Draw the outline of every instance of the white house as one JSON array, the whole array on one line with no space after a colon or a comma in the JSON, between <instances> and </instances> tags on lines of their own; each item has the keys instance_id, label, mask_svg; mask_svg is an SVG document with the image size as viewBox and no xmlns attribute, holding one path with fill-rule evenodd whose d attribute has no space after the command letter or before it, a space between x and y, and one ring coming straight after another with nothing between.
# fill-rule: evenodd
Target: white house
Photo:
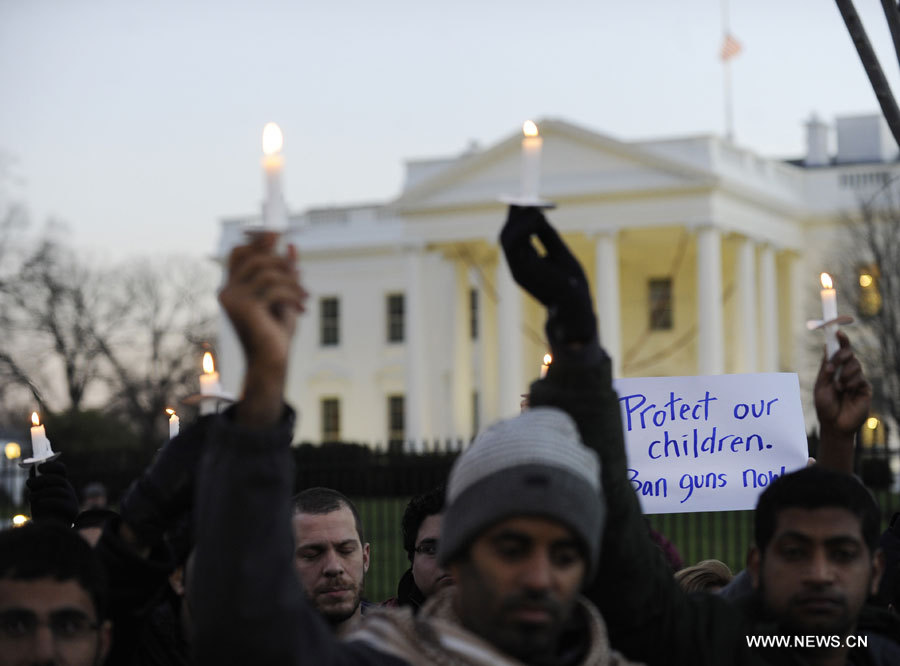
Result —
<instances>
[{"instance_id":1,"label":"white house","mask_svg":"<svg viewBox=\"0 0 900 666\"><path fill-rule=\"evenodd\" d=\"M626 142L557 119L538 122L543 140L541 195L558 203L548 215L584 264L595 295L602 340L621 376L798 371L807 397L822 338L806 330L805 321L817 314L820 271L835 270L832 255L844 216L899 172L896 147L880 115L837 119L837 153L828 150L830 128L814 117L807 125L808 152L804 159L788 161L764 157L712 135ZM398 198L378 204L307 210L290 216L288 237L300 250L304 284L312 294L294 348L287 398L301 410L297 441L343 440L375 443L401 439L468 438L482 425L517 412L521 395L539 372L545 349L542 309L513 283L496 242L507 211L497 196L519 190L521 134L513 133L497 144L450 158L407 162L407 180ZM223 384L237 392L243 369L234 334L223 319L218 350ZM218 253L223 259L257 218L224 219Z\"/></svg>"}]
</instances>

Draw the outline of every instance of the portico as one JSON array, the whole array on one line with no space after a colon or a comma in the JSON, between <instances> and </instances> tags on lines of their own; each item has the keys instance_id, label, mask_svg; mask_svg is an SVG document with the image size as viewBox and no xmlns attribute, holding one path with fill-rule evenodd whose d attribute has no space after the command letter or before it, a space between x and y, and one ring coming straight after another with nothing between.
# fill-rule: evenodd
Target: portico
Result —
<instances>
[{"instance_id":1,"label":"portico","mask_svg":"<svg viewBox=\"0 0 900 666\"><path fill-rule=\"evenodd\" d=\"M376 442L399 432L409 441L471 437L475 430L519 410L520 397L538 375L545 351L543 308L522 292L509 275L496 240L507 213L497 197L517 188L520 152L518 135L512 134L491 147L450 159L409 163L407 184L399 197L383 205L306 212L291 218L290 240L300 248L304 282L313 298L297 339L288 397L305 410L298 439L317 442L323 426L317 405L326 399L340 401L342 440ZM809 364L796 337L809 313L804 299L815 293L801 263L808 241L803 168L763 159L712 136L628 144L562 121L539 122L544 140L542 194L558 204L548 215L582 263L592 288L602 344L612 356L616 376L672 375L804 370ZM322 298L338 298L341 316L339 343L321 344L317 306ZM402 303L402 338L388 340L386 298ZM226 224L221 254L239 237L242 220ZM223 381L234 391L240 378L221 361ZM224 330L219 347L230 350L228 330Z\"/></svg>"}]
</instances>

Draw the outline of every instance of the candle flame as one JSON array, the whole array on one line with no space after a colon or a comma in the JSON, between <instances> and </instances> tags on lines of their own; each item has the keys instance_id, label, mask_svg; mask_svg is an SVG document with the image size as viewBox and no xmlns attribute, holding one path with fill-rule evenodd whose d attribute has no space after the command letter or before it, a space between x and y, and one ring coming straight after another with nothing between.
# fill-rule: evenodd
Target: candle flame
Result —
<instances>
[{"instance_id":1,"label":"candle flame","mask_svg":"<svg viewBox=\"0 0 900 666\"><path fill-rule=\"evenodd\" d=\"M552 355L548 353L546 353L543 357L543 364L546 365L550 365L552 362Z\"/></svg>"},{"instance_id":2,"label":"candle flame","mask_svg":"<svg viewBox=\"0 0 900 666\"><path fill-rule=\"evenodd\" d=\"M176 414L175 410L171 408L167 408L166 407L165 412L171 416L175 416Z\"/></svg>"},{"instance_id":3,"label":"candle flame","mask_svg":"<svg viewBox=\"0 0 900 666\"><path fill-rule=\"evenodd\" d=\"M282 150L283 144L283 133L279 126L273 122L269 122L264 126L262 140L263 151L265 155L273 155L278 153Z\"/></svg>"},{"instance_id":4,"label":"candle flame","mask_svg":"<svg viewBox=\"0 0 900 666\"><path fill-rule=\"evenodd\" d=\"M210 374L214 372L215 368L212 354L209 351L205 352L203 357L202 364L203 370L205 374Z\"/></svg>"},{"instance_id":5,"label":"candle flame","mask_svg":"<svg viewBox=\"0 0 900 666\"><path fill-rule=\"evenodd\" d=\"M37 412L33 412L31 418L32 422L34 426L39 426L40 424L40 420L38 415Z\"/></svg>"},{"instance_id":6,"label":"candle flame","mask_svg":"<svg viewBox=\"0 0 900 666\"><path fill-rule=\"evenodd\" d=\"M869 417L866 422L867 429L873 430L877 429L879 425L879 420L875 417Z\"/></svg>"},{"instance_id":7,"label":"candle flame","mask_svg":"<svg viewBox=\"0 0 900 666\"><path fill-rule=\"evenodd\" d=\"M820 280L823 288L828 289L833 289L833 282L831 276L827 273L823 272L820 276Z\"/></svg>"},{"instance_id":8,"label":"candle flame","mask_svg":"<svg viewBox=\"0 0 900 666\"><path fill-rule=\"evenodd\" d=\"M874 279L871 275L867 274L861 274L859 277L859 283L861 287L866 288L870 287L873 283Z\"/></svg>"},{"instance_id":9,"label":"candle flame","mask_svg":"<svg viewBox=\"0 0 900 666\"><path fill-rule=\"evenodd\" d=\"M530 120L526 120L523 125L523 134L527 137L535 137L539 135L538 129L535 123Z\"/></svg>"}]
</instances>

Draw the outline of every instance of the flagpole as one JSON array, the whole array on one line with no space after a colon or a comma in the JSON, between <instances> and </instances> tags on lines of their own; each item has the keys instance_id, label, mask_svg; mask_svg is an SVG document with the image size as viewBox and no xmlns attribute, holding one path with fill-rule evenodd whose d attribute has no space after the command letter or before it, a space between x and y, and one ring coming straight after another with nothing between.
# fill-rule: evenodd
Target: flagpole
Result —
<instances>
[{"instance_id":1,"label":"flagpole","mask_svg":"<svg viewBox=\"0 0 900 666\"><path fill-rule=\"evenodd\" d=\"M730 57L723 57L723 85L726 140L730 143L734 143L734 128L733 107ZM728 0L722 0L723 44L730 33Z\"/></svg>"},{"instance_id":2,"label":"flagpole","mask_svg":"<svg viewBox=\"0 0 900 666\"><path fill-rule=\"evenodd\" d=\"M734 143L734 125L732 97L731 70L730 59L723 61L723 70L724 104L726 139L729 143Z\"/></svg>"}]
</instances>

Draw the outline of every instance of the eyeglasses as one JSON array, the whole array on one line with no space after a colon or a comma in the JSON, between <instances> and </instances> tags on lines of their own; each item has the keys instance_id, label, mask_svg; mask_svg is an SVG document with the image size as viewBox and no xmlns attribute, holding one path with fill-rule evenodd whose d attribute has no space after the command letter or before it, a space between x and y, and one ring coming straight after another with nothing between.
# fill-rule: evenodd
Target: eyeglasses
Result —
<instances>
[{"instance_id":1,"label":"eyeglasses","mask_svg":"<svg viewBox=\"0 0 900 666\"><path fill-rule=\"evenodd\" d=\"M48 626L55 640L62 642L74 642L85 639L99 629L100 624L92 621L86 614L76 610L61 610L50 614L48 619L39 619L37 615L30 611L16 609L0 612L0 640L15 641L34 638L39 626Z\"/></svg>"},{"instance_id":2,"label":"eyeglasses","mask_svg":"<svg viewBox=\"0 0 900 666\"><path fill-rule=\"evenodd\" d=\"M435 540L424 541L414 548L415 553L431 558L436 556L438 548L438 542Z\"/></svg>"}]
</instances>

